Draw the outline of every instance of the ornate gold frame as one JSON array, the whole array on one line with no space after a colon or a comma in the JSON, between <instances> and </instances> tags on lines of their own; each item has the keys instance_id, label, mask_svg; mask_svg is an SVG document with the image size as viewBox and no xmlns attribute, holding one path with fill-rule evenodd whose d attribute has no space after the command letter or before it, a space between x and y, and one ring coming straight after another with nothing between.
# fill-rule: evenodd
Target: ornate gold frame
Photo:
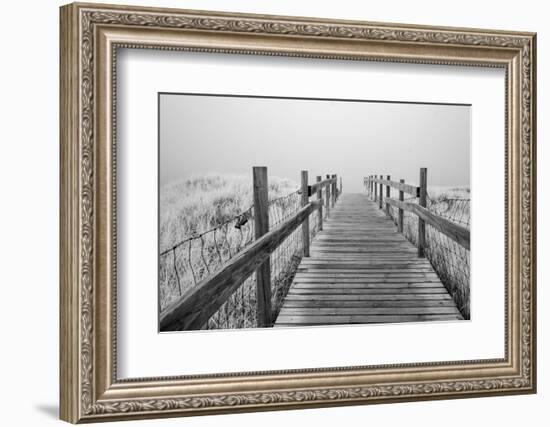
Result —
<instances>
[{"instance_id":1,"label":"ornate gold frame","mask_svg":"<svg viewBox=\"0 0 550 427\"><path fill-rule=\"evenodd\" d=\"M159 417L435 399L535 392L536 376L535 305L536 254L535 91L535 34L531 33L360 22L89 4L73 4L61 7L61 34L60 133L61 137L60 346L61 419L73 422ZM507 75L506 166L506 329L505 358L496 360L336 368L170 378L155 378L121 381L116 379L114 320L115 311L114 284L116 243L114 197L114 88L116 47L128 47L289 56L504 67Z\"/></svg>"}]
</instances>

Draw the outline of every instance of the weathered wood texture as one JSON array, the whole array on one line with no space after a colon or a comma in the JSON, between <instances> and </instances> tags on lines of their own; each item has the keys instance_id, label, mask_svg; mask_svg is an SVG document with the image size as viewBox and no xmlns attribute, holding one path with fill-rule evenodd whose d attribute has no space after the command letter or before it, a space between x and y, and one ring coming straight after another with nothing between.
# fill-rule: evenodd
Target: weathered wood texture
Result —
<instances>
[{"instance_id":1,"label":"weathered wood texture","mask_svg":"<svg viewBox=\"0 0 550 427\"><path fill-rule=\"evenodd\" d=\"M267 167L253 167L253 192L254 210L255 232L255 238L259 239L269 231L268 181ZM266 327L271 326L272 319L271 298L271 268L269 256L260 266L256 271L257 307L257 327Z\"/></svg>"},{"instance_id":2,"label":"weathered wood texture","mask_svg":"<svg viewBox=\"0 0 550 427\"><path fill-rule=\"evenodd\" d=\"M312 212L319 207L320 202L314 201L302 208L288 220L276 227L248 246L216 271L183 294L182 296L163 311L160 317L160 327L161 331L178 330L189 330L200 329L204 324L254 271L268 259L270 255Z\"/></svg>"},{"instance_id":3,"label":"weathered wood texture","mask_svg":"<svg viewBox=\"0 0 550 427\"><path fill-rule=\"evenodd\" d=\"M302 224L303 257L309 257L310 236L309 221L309 217L306 217ZM305 170L301 172L301 191L302 189L301 198L301 205L302 207L306 206L309 202L308 189L308 172L309 171Z\"/></svg>"},{"instance_id":4,"label":"weathered wood texture","mask_svg":"<svg viewBox=\"0 0 550 427\"><path fill-rule=\"evenodd\" d=\"M335 182L335 178L330 178L320 181L318 181L310 186L310 195L312 195L317 192L317 191L320 187L322 189L326 186L331 184Z\"/></svg>"},{"instance_id":5,"label":"weathered wood texture","mask_svg":"<svg viewBox=\"0 0 550 427\"><path fill-rule=\"evenodd\" d=\"M371 179L373 183L382 184L382 185L391 187L404 192L410 194L415 197L420 197L420 187L415 186L408 184L403 183L405 182L397 182L389 180L390 179L384 180L381 175L380 178L373 177Z\"/></svg>"},{"instance_id":6,"label":"weathered wood texture","mask_svg":"<svg viewBox=\"0 0 550 427\"><path fill-rule=\"evenodd\" d=\"M334 208L336 202L337 194L337 176L338 175L334 174L332 176L331 193L331 207Z\"/></svg>"},{"instance_id":7,"label":"weathered wood texture","mask_svg":"<svg viewBox=\"0 0 550 427\"><path fill-rule=\"evenodd\" d=\"M323 215L322 194L322 187L318 186L316 190L317 195L317 199L320 203L318 217L318 229L321 230L323 229ZM317 184L318 184L322 182L322 176L316 176Z\"/></svg>"},{"instance_id":8,"label":"weathered wood texture","mask_svg":"<svg viewBox=\"0 0 550 427\"><path fill-rule=\"evenodd\" d=\"M390 198L391 194L391 188L390 186L386 186L386 198ZM390 213L390 206L386 204L386 213L389 217ZM390 175L387 176L387 181L390 181Z\"/></svg>"},{"instance_id":9,"label":"weathered wood texture","mask_svg":"<svg viewBox=\"0 0 550 427\"><path fill-rule=\"evenodd\" d=\"M419 198L418 202L420 207L426 207L427 203L427 168L420 168L420 191ZM418 216L418 257L425 257L425 222L422 216Z\"/></svg>"},{"instance_id":10,"label":"weathered wood texture","mask_svg":"<svg viewBox=\"0 0 550 427\"><path fill-rule=\"evenodd\" d=\"M326 187L326 191L325 206L327 214L327 216L330 215L330 210L331 190L331 184L328 184ZM329 181L332 182L329 174L326 175L327 180L331 180Z\"/></svg>"},{"instance_id":11,"label":"weathered wood texture","mask_svg":"<svg viewBox=\"0 0 550 427\"><path fill-rule=\"evenodd\" d=\"M363 194L343 194L329 218L324 223L324 230L318 233L310 247L310 257L302 260L275 324L275 327L359 323L379 323L463 319L451 297L426 259L417 257L417 249L398 232L393 222L378 205Z\"/></svg>"},{"instance_id":12,"label":"weathered wood texture","mask_svg":"<svg viewBox=\"0 0 550 427\"><path fill-rule=\"evenodd\" d=\"M433 213L417 204L413 203L400 201L391 198L385 200L386 203L394 206L401 210L405 210L414 213L426 223L433 227L468 250L470 250L470 231L466 228Z\"/></svg>"},{"instance_id":13,"label":"weathered wood texture","mask_svg":"<svg viewBox=\"0 0 550 427\"><path fill-rule=\"evenodd\" d=\"M383 180L383 176L381 175L380 174L379 187L379 208L382 209L383 205L383 183L382 185Z\"/></svg>"},{"instance_id":14,"label":"weathered wood texture","mask_svg":"<svg viewBox=\"0 0 550 427\"><path fill-rule=\"evenodd\" d=\"M398 232L402 233L403 231L404 214L404 210L400 208L398 210L398 221L397 219ZM399 201L403 202L404 200L404 191L400 190L399 191ZM400 179L400 183L405 183L404 179Z\"/></svg>"}]
</instances>

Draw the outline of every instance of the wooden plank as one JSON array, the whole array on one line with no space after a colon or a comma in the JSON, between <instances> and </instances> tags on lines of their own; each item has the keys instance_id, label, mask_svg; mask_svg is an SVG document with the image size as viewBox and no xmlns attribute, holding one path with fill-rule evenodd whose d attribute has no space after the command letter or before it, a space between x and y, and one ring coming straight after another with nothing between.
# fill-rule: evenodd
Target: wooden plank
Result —
<instances>
[{"instance_id":1,"label":"wooden plank","mask_svg":"<svg viewBox=\"0 0 550 427\"><path fill-rule=\"evenodd\" d=\"M382 260L370 259L352 258L342 257L338 255L332 255L334 256L316 257L312 257L302 260L303 265L307 266L324 265L347 265L364 266L368 269L370 265L378 265L390 267L396 265L395 258L386 256L380 259ZM400 261L396 263L399 265L408 265L431 266L428 260L408 256L410 257L405 257ZM388 259L390 261L384 261L384 259Z\"/></svg>"},{"instance_id":2,"label":"wooden plank","mask_svg":"<svg viewBox=\"0 0 550 427\"><path fill-rule=\"evenodd\" d=\"M303 257L310 257L310 235L309 216L307 216L302 223L302 235ZM302 191L301 198L301 205L302 207L306 206L309 202L308 185L308 172L309 171L305 170L301 172L301 187Z\"/></svg>"},{"instance_id":3,"label":"wooden plank","mask_svg":"<svg viewBox=\"0 0 550 427\"><path fill-rule=\"evenodd\" d=\"M317 183L317 187L315 191L317 194L317 199L320 203L319 211L318 216L318 232L321 232L323 229L323 214L322 193L322 186L320 185L322 181L322 176L318 176L316 177Z\"/></svg>"},{"instance_id":4,"label":"wooden plank","mask_svg":"<svg viewBox=\"0 0 550 427\"><path fill-rule=\"evenodd\" d=\"M331 206L334 208L336 202L337 196L337 175L335 174L332 175L333 182L331 185L331 196L332 194L331 202Z\"/></svg>"},{"instance_id":5,"label":"wooden plank","mask_svg":"<svg viewBox=\"0 0 550 427\"><path fill-rule=\"evenodd\" d=\"M428 282L424 281L415 283L403 282L392 283L368 282L367 283L361 282L352 282L350 283L337 281L332 283L320 282L295 282L291 289L309 289L313 290L318 289L382 289L390 291L394 289L442 289L441 284L436 281Z\"/></svg>"},{"instance_id":6,"label":"wooden plank","mask_svg":"<svg viewBox=\"0 0 550 427\"><path fill-rule=\"evenodd\" d=\"M319 252L315 254L309 254L314 258L320 260L325 260L329 261L333 260L342 261L362 261L369 262L367 261L376 262L398 262L411 261L413 256L409 253L405 254L392 254L390 251L382 254L370 253L355 254L351 253L345 254L332 254L329 252Z\"/></svg>"},{"instance_id":7,"label":"wooden plank","mask_svg":"<svg viewBox=\"0 0 550 427\"><path fill-rule=\"evenodd\" d=\"M411 254L405 254L393 256L390 254L383 254L387 256L379 256L374 253L358 254L342 254L341 258L336 258L327 252L328 253L319 253L312 255L317 259L322 260L326 260L327 262L334 261L340 262L343 261L365 261L365 264L369 262L373 264L380 263L397 262L395 263L403 262L407 262L411 260Z\"/></svg>"},{"instance_id":8,"label":"wooden plank","mask_svg":"<svg viewBox=\"0 0 550 427\"><path fill-rule=\"evenodd\" d=\"M413 254L417 252L413 249L400 249L397 251L391 248L370 249L368 248L355 249L339 248L327 248L319 247L321 248L314 247L312 250L310 247L310 254L327 253L338 253L342 254L351 253L363 254L378 253L388 253L409 254Z\"/></svg>"},{"instance_id":9,"label":"wooden plank","mask_svg":"<svg viewBox=\"0 0 550 427\"><path fill-rule=\"evenodd\" d=\"M319 203L315 201L302 208L290 218L264 235L240 252L209 276L187 291L160 314L160 331L199 329L221 306L236 290L248 276L253 273L288 236L318 207Z\"/></svg>"},{"instance_id":10,"label":"wooden plank","mask_svg":"<svg viewBox=\"0 0 550 427\"><path fill-rule=\"evenodd\" d=\"M403 241L397 241L384 243L382 242L361 242L351 241L347 244L342 242L327 242L321 241L316 244L317 248L356 248L374 248L389 247L399 249L406 249L410 248L410 245Z\"/></svg>"},{"instance_id":11,"label":"wooden plank","mask_svg":"<svg viewBox=\"0 0 550 427\"><path fill-rule=\"evenodd\" d=\"M359 266L353 267L336 267L328 265L319 265L312 267L299 267L297 272L302 274L327 275L335 274L340 275L344 275L349 274L367 276L375 274L397 274L420 273L434 273L434 270L427 266L423 267L416 267L414 266L398 268L389 268L391 267L383 268L378 267L368 268L362 268Z\"/></svg>"},{"instance_id":12,"label":"wooden plank","mask_svg":"<svg viewBox=\"0 0 550 427\"><path fill-rule=\"evenodd\" d=\"M342 280L356 279L360 280L369 279L391 279L400 278L413 279L417 278L430 279L437 279L438 277L434 272L426 273L383 273L361 274L340 274L336 273L316 274L312 274L296 276L296 281L299 281L303 279L311 279L315 280L325 278L325 279Z\"/></svg>"},{"instance_id":13,"label":"wooden plank","mask_svg":"<svg viewBox=\"0 0 550 427\"><path fill-rule=\"evenodd\" d=\"M434 314L450 314L459 315L460 313L456 307L448 306L441 306L437 307L390 307L370 308L368 312L371 315L389 315ZM319 307L311 308L285 307L280 311L280 316L285 316L302 315L306 316L311 315L364 315L365 313L361 307L352 308L348 307L337 307L323 308Z\"/></svg>"},{"instance_id":14,"label":"wooden plank","mask_svg":"<svg viewBox=\"0 0 550 427\"><path fill-rule=\"evenodd\" d=\"M330 182L325 185L325 207L327 215L327 219L329 217L330 213L330 200L331 196L330 187ZM326 177L328 181L330 181L330 177L327 173Z\"/></svg>"},{"instance_id":15,"label":"wooden plank","mask_svg":"<svg viewBox=\"0 0 550 427\"><path fill-rule=\"evenodd\" d=\"M256 240L260 238L269 231L268 181L267 167L253 167L253 196L254 208L255 236ZM268 257L259 267L256 272L257 310L256 316L257 326L262 327L271 326L272 319L271 300L271 273L270 258Z\"/></svg>"},{"instance_id":16,"label":"wooden plank","mask_svg":"<svg viewBox=\"0 0 550 427\"><path fill-rule=\"evenodd\" d=\"M319 277L317 278L296 278L294 281L295 284L322 283L333 284L335 285L339 283L344 284L348 284L361 283L365 284L374 283L382 284L401 283L406 283L410 284L419 283L441 283L438 277L427 278L423 277L414 278L408 277L402 277L382 278L378 277L368 278L340 278L342 277L335 278Z\"/></svg>"},{"instance_id":17,"label":"wooden plank","mask_svg":"<svg viewBox=\"0 0 550 427\"><path fill-rule=\"evenodd\" d=\"M319 180L315 183L310 186L310 193L311 195L315 193L320 189L335 182L335 178L328 178L326 179L321 181Z\"/></svg>"},{"instance_id":18,"label":"wooden plank","mask_svg":"<svg viewBox=\"0 0 550 427\"><path fill-rule=\"evenodd\" d=\"M470 230L444 218L443 218L416 204L403 202L393 199L389 199L387 202L395 206L413 213L420 217L424 221L466 249L470 251Z\"/></svg>"},{"instance_id":19,"label":"wooden plank","mask_svg":"<svg viewBox=\"0 0 550 427\"><path fill-rule=\"evenodd\" d=\"M391 189L389 185L387 185L386 188L386 198L389 198ZM390 216L390 207L387 203L385 207L387 217L388 216ZM387 181L390 182L391 182L390 177L391 179L390 175L387 175Z\"/></svg>"},{"instance_id":20,"label":"wooden plank","mask_svg":"<svg viewBox=\"0 0 550 427\"><path fill-rule=\"evenodd\" d=\"M323 300L327 301L350 300L383 300L387 301L408 300L447 300L452 301L451 297L447 294L427 295L429 294L413 294L409 295L405 294L401 295L290 295L289 293L285 300Z\"/></svg>"},{"instance_id":21,"label":"wooden plank","mask_svg":"<svg viewBox=\"0 0 550 427\"><path fill-rule=\"evenodd\" d=\"M292 325L303 324L307 325L316 324L324 325L333 324L357 324L380 323L396 323L409 322L428 321L439 321L462 320L462 316L455 314L418 314L414 315L330 315L326 316L280 315L277 320L276 326L287 324Z\"/></svg>"},{"instance_id":22,"label":"wooden plank","mask_svg":"<svg viewBox=\"0 0 550 427\"><path fill-rule=\"evenodd\" d=\"M428 268L422 269L358 269L330 269L327 268L323 269L299 269L296 278L317 277L339 277L343 278L348 277L365 277L386 276L390 277L407 276L413 277L431 275L435 274L433 270Z\"/></svg>"},{"instance_id":23,"label":"wooden plank","mask_svg":"<svg viewBox=\"0 0 550 427\"><path fill-rule=\"evenodd\" d=\"M419 197L420 193L420 187L415 186L407 184L403 182L397 182L389 180L385 180L381 178L379 179L375 177L371 180L375 183L382 184L396 189L402 191L415 197Z\"/></svg>"},{"instance_id":24,"label":"wooden plank","mask_svg":"<svg viewBox=\"0 0 550 427\"><path fill-rule=\"evenodd\" d=\"M433 269L429 270L428 269L415 271L410 269L396 270L389 269L387 270L351 269L346 270L340 269L330 269L306 270L300 269L295 274L296 279L311 278L338 278L342 279L355 277L358 278L373 278L377 277L381 278L386 277L390 278L405 277L417 278L420 277L432 277L437 275Z\"/></svg>"},{"instance_id":25,"label":"wooden plank","mask_svg":"<svg viewBox=\"0 0 550 427\"><path fill-rule=\"evenodd\" d=\"M382 209L383 203L383 187L382 180L383 176L381 175L380 174L379 192L379 208Z\"/></svg>"},{"instance_id":26,"label":"wooden plank","mask_svg":"<svg viewBox=\"0 0 550 427\"><path fill-rule=\"evenodd\" d=\"M362 269L383 268L388 268L392 269L396 268L419 267L423 267L432 268L428 261L420 261L404 260L400 262L376 261L372 260L368 262L361 260L332 259L331 261L314 258L310 258L307 260L302 260L301 266L305 268L315 268L319 267L336 268L358 268Z\"/></svg>"},{"instance_id":27,"label":"wooden plank","mask_svg":"<svg viewBox=\"0 0 550 427\"><path fill-rule=\"evenodd\" d=\"M286 300L283 307L290 308L295 307L299 308L316 307L322 307L327 308L336 307L363 308L365 313L369 313L368 309L382 307L390 308L411 307L451 307L456 308L453 300L413 300L356 300L304 300Z\"/></svg>"},{"instance_id":28,"label":"wooden plank","mask_svg":"<svg viewBox=\"0 0 550 427\"><path fill-rule=\"evenodd\" d=\"M289 291L288 295L339 295L343 294L350 295L400 295L404 294L408 295L425 294L427 295L448 294L447 290L443 287L431 288L379 288L353 288L349 287L341 288L303 288L293 287Z\"/></svg>"},{"instance_id":29,"label":"wooden plank","mask_svg":"<svg viewBox=\"0 0 550 427\"><path fill-rule=\"evenodd\" d=\"M403 232L404 210L400 208L398 210L398 222L397 220L398 226L398 232L401 233ZM399 201L402 202L404 201L404 191L400 189L399 192ZM404 179L400 179L400 184L404 184Z\"/></svg>"},{"instance_id":30,"label":"wooden plank","mask_svg":"<svg viewBox=\"0 0 550 427\"><path fill-rule=\"evenodd\" d=\"M418 257L424 257L425 255L426 238L425 237L425 223L424 219L420 216L418 216L418 231L417 235L418 253ZM420 185L419 206L425 208L427 201L427 168L420 168Z\"/></svg>"}]
</instances>

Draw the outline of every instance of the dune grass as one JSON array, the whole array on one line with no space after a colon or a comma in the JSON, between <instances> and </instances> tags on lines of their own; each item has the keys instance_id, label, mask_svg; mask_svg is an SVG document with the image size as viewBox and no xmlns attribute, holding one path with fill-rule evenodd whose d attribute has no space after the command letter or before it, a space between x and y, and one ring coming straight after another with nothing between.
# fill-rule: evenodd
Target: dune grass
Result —
<instances>
[{"instance_id":1,"label":"dune grass","mask_svg":"<svg viewBox=\"0 0 550 427\"><path fill-rule=\"evenodd\" d=\"M163 186L160 191L160 204L159 235L161 252L190 237L216 227L244 212L252 206L252 181L251 177L240 175L209 174L202 176L198 176L170 183ZM269 198L276 198L296 190L299 186L291 180L275 177L269 177Z\"/></svg>"},{"instance_id":2,"label":"dune grass","mask_svg":"<svg viewBox=\"0 0 550 427\"><path fill-rule=\"evenodd\" d=\"M159 310L163 309L254 240L252 180L249 176L209 174L167 184L161 188L160 199L159 244L160 248L159 267ZM254 324L256 303L254 275L250 277L207 324L208 328L235 328L250 327ZM296 210L300 197L296 192L298 185L291 180L275 177L269 177L270 222L272 226ZM274 298L280 297L297 262L296 257L302 243L291 239L272 255L279 261L272 269L272 284Z\"/></svg>"}]
</instances>

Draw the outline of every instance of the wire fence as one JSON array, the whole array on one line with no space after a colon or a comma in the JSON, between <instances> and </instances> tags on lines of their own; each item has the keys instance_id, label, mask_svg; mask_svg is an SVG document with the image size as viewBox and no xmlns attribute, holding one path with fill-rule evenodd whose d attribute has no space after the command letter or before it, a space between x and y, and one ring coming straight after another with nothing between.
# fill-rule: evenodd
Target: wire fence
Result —
<instances>
[{"instance_id":1,"label":"wire fence","mask_svg":"<svg viewBox=\"0 0 550 427\"><path fill-rule=\"evenodd\" d=\"M437 273L442 282L453 298L464 318L470 320L470 251L466 249L427 223L425 223L425 255ZM469 229L470 225L470 198L451 198L444 194L433 196L428 195L426 207L432 212L446 219ZM403 217L403 235L417 247L418 241L418 216L413 213L404 210ZM398 208L390 205L389 214L397 226ZM411 203L418 203L418 198L407 195L403 201ZM398 199L400 191L390 188L390 197Z\"/></svg>"},{"instance_id":2,"label":"wire fence","mask_svg":"<svg viewBox=\"0 0 550 427\"><path fill-rule=\"evenodd\" d=\"M160 253L159 262L159 310L163 310L202 280L223 265L255 240L254 215L254 206L216 227L200 234L195 235ZM302 227L298 228L270 254L272 307L272 318L276 318L292 281L303 254L303 240ZM204 326L204 329L231 329L256 327L257 310L256 275L252 274L242 284L212 316ZM283 223L295 214L302 206L301 191L297 190L287 195L269 201L268 210L270 230ZM318 233L318 209L310 217L310 240Z\"/></svg>"}]
</instances>

